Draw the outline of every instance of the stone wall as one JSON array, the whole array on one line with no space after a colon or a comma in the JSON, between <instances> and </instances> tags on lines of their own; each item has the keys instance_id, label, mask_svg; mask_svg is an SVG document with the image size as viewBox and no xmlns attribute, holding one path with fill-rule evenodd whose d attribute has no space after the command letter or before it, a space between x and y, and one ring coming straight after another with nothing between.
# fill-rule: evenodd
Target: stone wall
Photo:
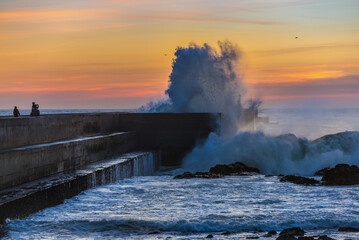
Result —
<instances>
[{"instance_id":1,"label":"stone wall","mask_svg":"<svg viewBox=\"0 0 359 240\"><path fill-rule=\"evenodd\" d=\"M11 187L47 176L65 171L75 170L80 169L90 163L109 158L134 150L138 148L138 135L134 132L126 132L106 135L53 143L49 144L32 145L27 147L13 148L12 149L0 150L0 189Z\"/></svg>"}]
</instances>

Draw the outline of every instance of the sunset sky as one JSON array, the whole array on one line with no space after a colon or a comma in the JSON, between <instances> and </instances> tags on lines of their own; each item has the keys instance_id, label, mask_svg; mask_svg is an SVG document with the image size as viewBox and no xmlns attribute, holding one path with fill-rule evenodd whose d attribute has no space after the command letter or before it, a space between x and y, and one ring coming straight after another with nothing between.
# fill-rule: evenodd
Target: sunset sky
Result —
<instances>
[{"instance_id":1,"label":"sunset sky","mask_svg":"<svg viewBox=\"0 0 359 240\"><path fill-rule=\"evenodd\" d=\"M299 104L307 104L328 107L358 107L359 99L359 0L353 0L103 0L0 0L0 109L9 109L16 105L22 109L30 107L32 101L38 102L42 108L137 108L148 101L162 98L167 87L173 55L177 46L187 46L191 41L199 44L208 43L215 46L218 40L228 40L237 44L243 52L241 68L247 88L246 98L262 98L266 106L273 107L295 106Z\"/></svg>"}]
</instances>

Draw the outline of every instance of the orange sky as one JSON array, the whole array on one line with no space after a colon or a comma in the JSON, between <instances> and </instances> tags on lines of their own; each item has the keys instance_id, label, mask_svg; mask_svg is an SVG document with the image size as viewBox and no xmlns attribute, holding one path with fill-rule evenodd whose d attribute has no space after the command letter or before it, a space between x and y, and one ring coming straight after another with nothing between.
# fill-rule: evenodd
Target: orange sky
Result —
<instances>
[{"instance_id":1,"label":"orange sky","mask_svg":"<svg viewBox=\"0 0 359 240\"><path fill-rule=\"evenodd\" d=\"M167 88L173 54L177 46L185 46L190 42L215 44L219 40L229 40L237 44L243 50L242 70L247 88L247 98L262 98L267 106L284 106L314 100L326 106L358 106L359 94L359 2L355 0L216 0L107 0L103 1L95 0L1 0L0 5L0 109L8 109L16 105L22 108L29 108L31 102L36 101L44 108L136 108L149 101L161 98Z\"/></svg>"}]
</instances>

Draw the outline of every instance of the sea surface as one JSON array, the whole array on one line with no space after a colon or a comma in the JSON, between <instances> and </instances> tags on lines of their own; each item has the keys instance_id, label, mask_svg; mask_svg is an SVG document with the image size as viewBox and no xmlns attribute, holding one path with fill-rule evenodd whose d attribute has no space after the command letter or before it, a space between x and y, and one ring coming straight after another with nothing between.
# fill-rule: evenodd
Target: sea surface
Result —
<instances>
[{"instance_id":1,"label":"sea surface","mask_svg":"<svg viewBox=\"0 0 359 240\"><path fill-rule=\"evenodd\" d=\"M290 227L301 227L310 235L327 235L336 239L359 239L359 233L344 233L336 231L339 227L348 226L359 228L359 185L339 187L319 186L304 186L280 182L276 176L267 177L262 175L228 177L217 179L172 179L182 169L163 169L156 176L136 177L85 191L60 205L46 209L21 220L9 220L0 230L5 235L3 239L204 239L211 233L215 239L247 239L247 237L258 237L269 240L276 239L277 235L270 237L263 237L270 230L280 231ZM271 124L257 127L269 135L276 135L290 132L302 137L314 139L323 135L345 131L359 131L359 109L329 109L321 110L265 109L259 115L270 117ZM221 235L226 231L232 232L228 235Z\"/></svg>"}]
</instances>

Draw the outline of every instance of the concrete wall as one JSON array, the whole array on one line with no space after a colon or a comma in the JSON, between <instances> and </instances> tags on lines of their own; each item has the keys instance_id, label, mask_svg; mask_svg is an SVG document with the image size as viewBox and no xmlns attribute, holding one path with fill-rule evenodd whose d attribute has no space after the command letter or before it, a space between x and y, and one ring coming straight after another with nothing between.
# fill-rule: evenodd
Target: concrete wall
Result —
<instances>
[{"instance_id":1,"label":"concrete wall","mask_svg":"<svg viewBox=\"0 0 359 240\"><path fill-rule=\"evenodd\" d=\"M56 141L100 134L123 131L136 131L139 136L139 149L144 150L158 150L162 152L162 160L164 165L178 165L182 157L195 145L198 140L206 138L210 132L215 130L216 123L220 118L220 114L194 113L179 114L173 113L99 113L97 114L81 114L47 115L36 117L11 118L7 117L0 118L0 149L5 148L10 148L40 143Z\"/></svg>"},{"instance_id":2,"label":"concrete wall","mask_svg":"<svg viewBox=\"0 0 359 240\"><path fill-rule=\"evenodd\" d=\"M125 154L118 158L100 162L90 165L83 169L71 174L59 174L30 185L29 184L6 190L0 191L0 224L3 224L7 218L11 219L25 217L39 210L62 203L65 199L70 198L78 194L83 190L117 181L121 179L136 176L151 175L159 169L159 157L157 153L147 152L133 152L135 153Z\"/></svg>"},{"instance_id":3,"label":"concrete wall","mask_svg":"<svg viewBox=\"0 0 359 240\"><path fill-rule=\"evenodd\" d=\"M116 132L116 128L118 120L119 113L103 113L99 114L67 114L45 115L37 117L30 117L28 116L16 118L12 117L0 117L0 149L17 147L42 143L71 139L87 136Z\"/></svg>"},{"instance_id":4,"label":"concrete wall","mask_svg":"<svg viewBox=\"0 0 359 240\"><path fill-rule=\"evenodd\" d=\"M32 145L27 147L10 149L0 151L0 189L11 187L37 179L61 172L66 171L79 169L90 163L94 162L122 154L134 150L138 148L138 137L136 133L132 132L126 132L102 136L92 137L79 140L75 140L62 142L58 142L51 144Z\"/></svg>"}]
</instances>

